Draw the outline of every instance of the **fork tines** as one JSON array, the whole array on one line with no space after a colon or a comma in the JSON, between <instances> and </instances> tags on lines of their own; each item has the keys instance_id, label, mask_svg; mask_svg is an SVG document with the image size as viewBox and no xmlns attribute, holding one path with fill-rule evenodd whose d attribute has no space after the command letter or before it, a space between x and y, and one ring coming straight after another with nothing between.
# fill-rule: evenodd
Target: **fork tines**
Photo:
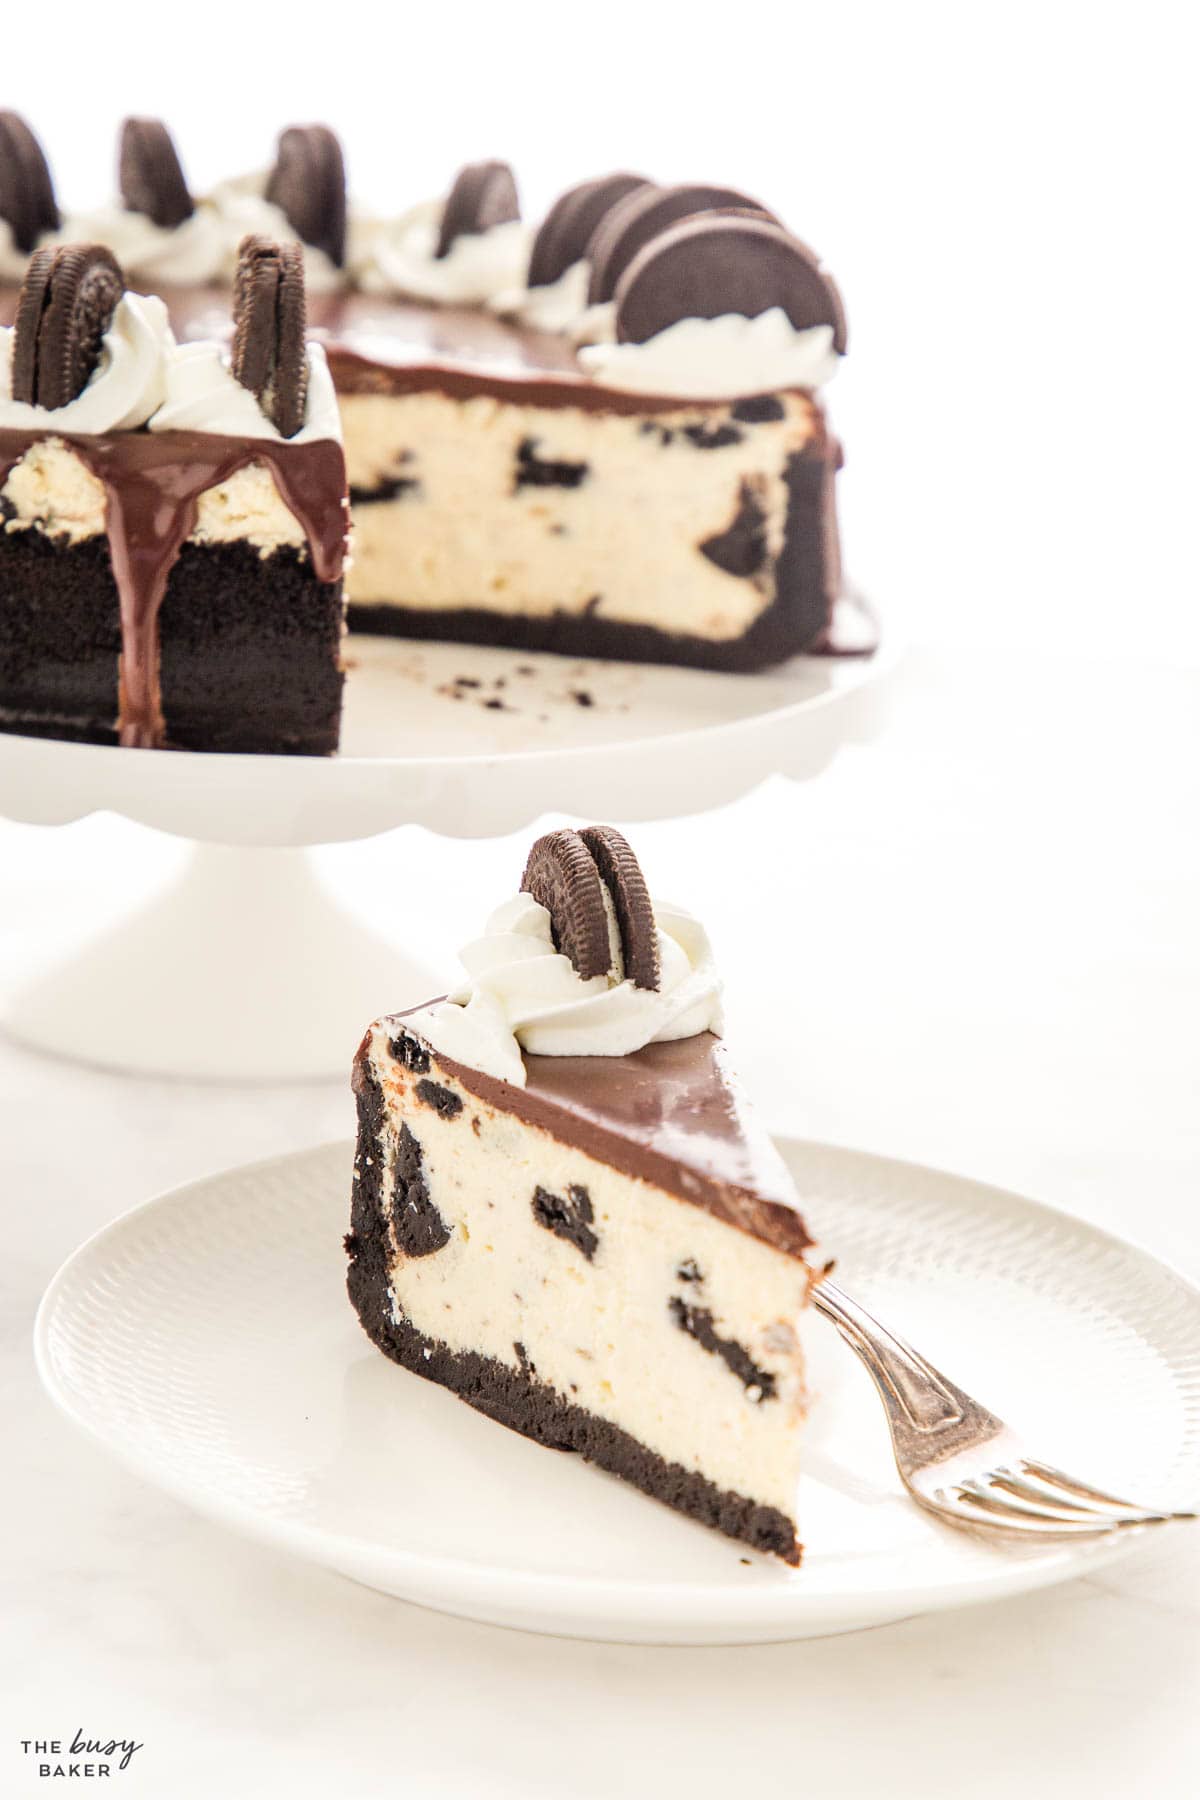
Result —
<instances>
[{"instance_id":1,"label":"fork tines","mask_svg":"<svg viewBox=\"0 0 1200 1800\"><path fill-rule=\"evenodd\" d=\"M1147 1509L1083 1483L1046 1464L1023 1457L1013 1466L1002 1466L978 1476L935 1491L935 1499L967 1519L1033 1535L1091 1535L1124 1527L1143 1526L1196 1515L1190 1513Z\"/></svg>"}]
</instances>

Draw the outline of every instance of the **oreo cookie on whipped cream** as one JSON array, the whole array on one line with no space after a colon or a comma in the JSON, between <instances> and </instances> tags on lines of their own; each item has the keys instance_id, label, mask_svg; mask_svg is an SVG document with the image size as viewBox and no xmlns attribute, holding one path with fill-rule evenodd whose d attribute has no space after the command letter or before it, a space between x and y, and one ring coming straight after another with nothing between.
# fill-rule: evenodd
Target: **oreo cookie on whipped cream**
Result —
<instances>
[{"instance_id":1,"label":"oreo cookie on whipped cream","mask_svg":"<svg viewBox=\"0 0 1200 1800\"><path fill-rule=\"evenodd\" d=\"M522 220L515 174L509 164L501 159L488 159L460 167L445 194L409 207L393 220L376 221L359 229L356 275L365 290L401 301L450 307L482 307L520 283L528 256L529 230Z\"/></svg>"},{"instance_id":2,"label":"oreo cookie on whipped cream","mask_svg":"<svg viewBox=\"0 0 1200 1800\"><path fill-rule=\"evenodd\" d=\"M499 226L520 220L520 207L515 178L510 165L500 159L465 165L458 173L443 206L434 256L439 260L446 258L461 238L483 235Z\"/></svg>"},{"instance_id":3,"label":"oreo cookie on whipped cream","mask_svg":"<svg viewBox=\"0 0 1200 1800\"><path fill-rule=\"evenodd\" d=\"M501 905L462 956L466 979L450 998L374 1021L353 1067L359 1126L347 1251L349 1295L368 1337L403 1369L448 1388L492 1419L544 1445L570 1449L698 1522L793 1565L800 1559L795 1506L805 1422L804 1313L817 1273L806 1255L812 1244L789 1173L742 1095L721 1039L720 985L703 925L681 908L652 900L632 846L612 826L552 832L532 845L520 893Z\"/></svg>"},{"instance_id":4,"label":"oreo cookie on whipped cream","mask_svg":"<svg viewBox=\"0 0 1200 1800\"><path fill-rule=\"evenodd\" d=\"M98 368L104 339L124 290L124 275L109 250L95 244L37 250L31 258L16 314L11 355L11 398L16 402L49 410L63 409L79 397Z\"/></svg>"}]
</instances>

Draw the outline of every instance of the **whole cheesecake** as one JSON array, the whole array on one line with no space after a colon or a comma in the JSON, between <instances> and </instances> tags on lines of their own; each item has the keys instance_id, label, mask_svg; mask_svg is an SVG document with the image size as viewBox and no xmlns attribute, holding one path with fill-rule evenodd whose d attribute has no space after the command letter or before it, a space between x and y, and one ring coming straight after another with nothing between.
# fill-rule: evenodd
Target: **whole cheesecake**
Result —
<instances>
[{"instance_id":1,"label":"whole cheesecake","mask_svg":"<svg viewBox=\"0 0 1200 1800\"><path fill-rule=\"evenodd\" d=\"M513 172L501 161L464 167L445 196L388 219L367 219L348 206L341 146L327 127L289 127L268 170L193 198L169 135L158 120L127 120L120 145L121 205L61 224L46 161L29 135L0 131L0 157L37 159L38 183L0 182L0 281L36 245L65 230L111 246L131 278L165 297L176 336L208 340L229 329L223 287L246 229L301 242L314 338L325 349L340 403L356 543L347 581L350 624L365 631L746 672L778 663L801 651L870 650L874 633L843 599L834 491L841 455L817 393L846 352L845 317L836 287L815 256L754 198L725 187L661 185L624 171L569 187L534 230L521 221Z\"/></svg>"},{"instance_id":2,"label":"whole cheesecake","mask_svg":"<svg viewBox=\"0 0 1200 1800\"><path fill-rule=\"evenodd\" d=\"M795 1510L807 1403L801 1330L816 1270L806 1255L812 1244L789 1173L737 1084L722 1041L719 990L703 928L681 909L651 903L630 847L611 827L553 833L533 846L520 895L495 913L483 937L462 953L469 981L448 999L374 1022L354 1062L359 1128L348 1251L350 1296L369 1338L393 1360L541 1444L572 1451L703 1524L793 1564L801 1558Z\"/></svg>"}]
</instances>

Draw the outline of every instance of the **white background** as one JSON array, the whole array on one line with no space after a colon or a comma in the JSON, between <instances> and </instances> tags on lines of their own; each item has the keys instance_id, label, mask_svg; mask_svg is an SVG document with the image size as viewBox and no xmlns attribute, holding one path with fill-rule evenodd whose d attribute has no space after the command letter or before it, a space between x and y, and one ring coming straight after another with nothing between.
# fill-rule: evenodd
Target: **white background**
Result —
<instances>
[{"instance_id":1,"label":"white background","mask_svg":"<svg viewBox=\"0 0 1200 1800\"><path fill-rule=\"evenodd\" d=\"M757 191L822 252L847 293L853 345L832 400L850 455L844 488L849 559L890 620L907 617L919 642L886 737L798 790L776 783L719 816L639 829L635 839L654 886L694 904L710 926L730 994L730 1032L750 1087L778 1126L938 1163L1027 1190L1137 1238L1200 1278L1197 1033L1200 1010L1200 628L1193 543L1196 387L1195 77L1182 8L843 6L291 8L64 6L6 27L4 95L41 133L69 203L104 197L118 118L134 108L168 118L196 186L266 158L277 125L326 118L344 132L355 190L381 207L439 189L467 157L510 156L533 212L573 178L624 163L665 179L717 177ZM237 1543L124 1475L57 1421L36 1389L27 1340L37 1294L79 1238L163 1185L350 1130L346 1089L201 1089L73 1070L0 1043L0 1180L7 1217L0 1281L0 1388L6 1469L0 1507L0 1794L33 1797L16 1740L86 1725L146 1741L122 1791L155 1799L294 1797L727 1795L756 1787L868 1797L1194 1796L1200 1783L1200 1543L1185 1533L1106 1575L1028 1600L827 1643L720 1653L554 1644L434 1618ZM14 975L74 883L86 883L98 917L174 859L170 844L101 818L57 833L0 824L0 979ZM326 874L389 925L389 894L418 878L431 921L420 950L441 962L514 880L527 841L447 845L408 830L324 856Z\"/></svg>"}]
</instances>

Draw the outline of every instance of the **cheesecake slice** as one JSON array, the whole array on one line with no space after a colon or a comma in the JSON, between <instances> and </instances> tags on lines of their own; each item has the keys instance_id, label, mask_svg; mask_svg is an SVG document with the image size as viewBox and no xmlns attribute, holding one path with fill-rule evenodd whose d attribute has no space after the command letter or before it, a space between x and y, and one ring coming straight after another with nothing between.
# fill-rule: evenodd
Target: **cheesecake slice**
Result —
<instances>
[{"instance_id":1,"label":"cheesecake slice","mask_svg":"<svg viewBox=\"0 0 1200 1800\"><path fill-rule=\"evenodd\" d=\"M700 1522L793 1564L800 1560L795 1513L806 1399L801 1323L815 1273L805 1254L811 1243L786 1166L744 1100L720 1037L719 993L702 927L679 909L651 906L625 841L609 829L555 833L535 845L522 894L495 913L486 934L463 953L471 980L450 999L374 1022L354 1064L359 1123L351 1229L349 1293L368 1336L391 1358L543 1445L572 1450Z\"/></svg>"},{"instance_id":2,"label":"cheesecake slice","mask_svg":"<svg viewBox=\"0 0 1200 1800\"><path fill-rule=\"evenodd\" d=\"M0 329L0 731L142 748L328 754L337 746L342 698L343 570L348 532L347 483L335 397L322 350L305 341L303 272L292 249L247 239L244 276L236 293L232 357L217 342L176 345L161 299L126 291L123 272L107 250L90 244L39 249L31 260L11 330Z\"/></svg>"}]
</instances>

